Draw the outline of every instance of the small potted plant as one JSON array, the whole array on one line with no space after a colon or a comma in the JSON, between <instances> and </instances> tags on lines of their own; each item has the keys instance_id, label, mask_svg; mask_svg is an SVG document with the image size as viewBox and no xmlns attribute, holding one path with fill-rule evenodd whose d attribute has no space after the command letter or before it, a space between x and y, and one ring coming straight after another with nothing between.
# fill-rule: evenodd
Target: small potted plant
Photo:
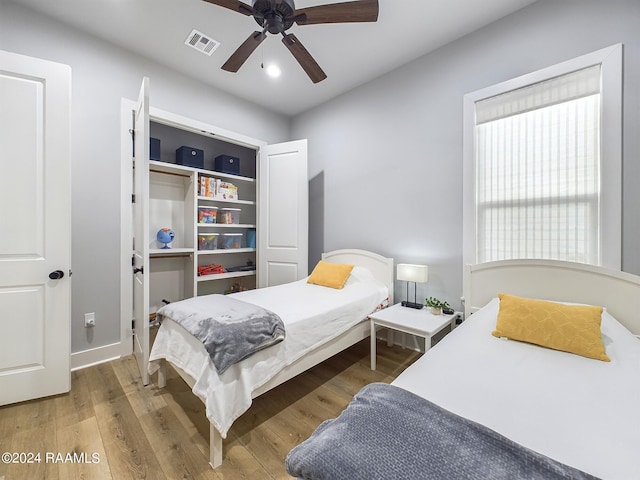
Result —
<instances>
[{"instance_id":1,"label":"small potted plant","mask_svg":"<svg viewBox=\"0 0 640 480\"><path fill-rule=\"evenodd\" d=\"M426 299L426 306L430 308L432 314L437 315L442 314L442 308L449 308L449 304L445 301L442 301L434 297L430 297Z\"/></svg>"}]
</instances>

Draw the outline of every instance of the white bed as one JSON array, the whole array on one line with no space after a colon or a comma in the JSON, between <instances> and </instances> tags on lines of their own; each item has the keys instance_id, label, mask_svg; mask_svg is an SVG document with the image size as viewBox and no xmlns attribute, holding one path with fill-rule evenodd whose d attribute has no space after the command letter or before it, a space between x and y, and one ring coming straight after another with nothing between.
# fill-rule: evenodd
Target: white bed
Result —
<instances>
[{"instance_id":1,"label":"white bed","mask_svg":"<svg viewBox=\"0 0 640 480\"><path fill-rule=\"evenodd\" d=\"M524 446L561 463L603 479L640 479L640 463L637 457L640 445L640 342L635 334L640 333L640 277L580 264L552 261L504 261L466 267L464 301L468 316L463 323L392 382L396 386L414 393L455 414L483 425ZM539 299L604 306L601 327L602 337L610 363L516 341L499 339L491 335L496 326L499 301L496 297L499 292Z\"/></svg>"},{"instance_id":2,"label":"white bed","mask_svg":"<svg viewBox=\"0 0 640 480\"><path fill-rule=\"evenodd\" d=\"M387 300L393 302L393 260L374 253L361 250L340 250L323 254L323 260L335 263L347 263L355 266L344 288L339 290L306 283L306 279L289 284L244 292L232 295L237 299L258 305L276 313L282 318L287 332L285 341L261 351L234 365L223 374L219 375L203 345L180 325L168 319L163 320L150 354L149 373L159 370L158 384L162 388L165 383L164 360L169 362L205 404L210 425L210 463L214 468L222 463L222 441L234 420L250 407L252 399L368 336L367 315Z\"/></svg>"}]
</instances>

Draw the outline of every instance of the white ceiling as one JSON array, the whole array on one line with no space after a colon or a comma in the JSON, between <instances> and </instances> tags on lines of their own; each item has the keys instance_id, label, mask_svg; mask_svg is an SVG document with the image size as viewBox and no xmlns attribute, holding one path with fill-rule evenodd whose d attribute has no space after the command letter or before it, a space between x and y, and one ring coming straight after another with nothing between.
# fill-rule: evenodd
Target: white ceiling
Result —
<instances>
[{"instance_id":1,"label":"white ceiling","mask_svg":"<svg viewBox=\"0 0 640 480\"><path fill-rule=\"evenodd\" d=\"M380 0L379 20L375 23L293 26L287 33L294 33L328 75L327 79L314 85L282 43L280 36L269 36L236 74L224 71L219 68L252 31L260 30L253 18L200 0L12 0L21 4L226 91L280 113L294 115L324 102L530 4L536 0ZM222 43L210 57L184 45L184 41L194 28ZM277 79L269 78L261 68L262 62L279 64L283 74ZM301 8L329 3L339 3L338 0L296 0L296 7Z\"/></svg>"}]
</instances>

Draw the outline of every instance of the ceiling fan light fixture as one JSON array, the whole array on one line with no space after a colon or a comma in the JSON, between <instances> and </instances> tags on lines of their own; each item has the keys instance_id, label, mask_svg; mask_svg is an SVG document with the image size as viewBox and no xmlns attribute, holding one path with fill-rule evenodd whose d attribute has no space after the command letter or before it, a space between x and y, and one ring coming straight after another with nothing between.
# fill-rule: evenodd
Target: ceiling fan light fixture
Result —
<instances>
[{"instance_id":1,"label":"ceiling fan light fixture","mask_svg":"<svg viewBox=\"0 0 640 480\"><path fill-rule=\"evenodd\" d=\"M276 65L274 64L270 64L266 66L265 71L268 76L272 78L276 78L280 77L281 73L281 69Z\"/></svg>"}]
</instances>

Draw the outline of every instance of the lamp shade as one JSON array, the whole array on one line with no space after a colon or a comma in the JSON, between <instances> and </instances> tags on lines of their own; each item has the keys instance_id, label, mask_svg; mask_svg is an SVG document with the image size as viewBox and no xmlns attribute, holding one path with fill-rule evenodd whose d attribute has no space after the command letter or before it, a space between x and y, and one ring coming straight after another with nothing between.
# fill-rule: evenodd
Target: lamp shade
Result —
<instances>
[{"instance_id":1,"label":"lamp shade","mask_svg":"<svg viewBox=\"0 0 640 480\"><path fill-rule=\"evenodd\" d=\"M397 280L404 281L420 283L426 283L428 279L428 268L426 265L404 264L397 264Z\"/></svg>"}]
</instances>

